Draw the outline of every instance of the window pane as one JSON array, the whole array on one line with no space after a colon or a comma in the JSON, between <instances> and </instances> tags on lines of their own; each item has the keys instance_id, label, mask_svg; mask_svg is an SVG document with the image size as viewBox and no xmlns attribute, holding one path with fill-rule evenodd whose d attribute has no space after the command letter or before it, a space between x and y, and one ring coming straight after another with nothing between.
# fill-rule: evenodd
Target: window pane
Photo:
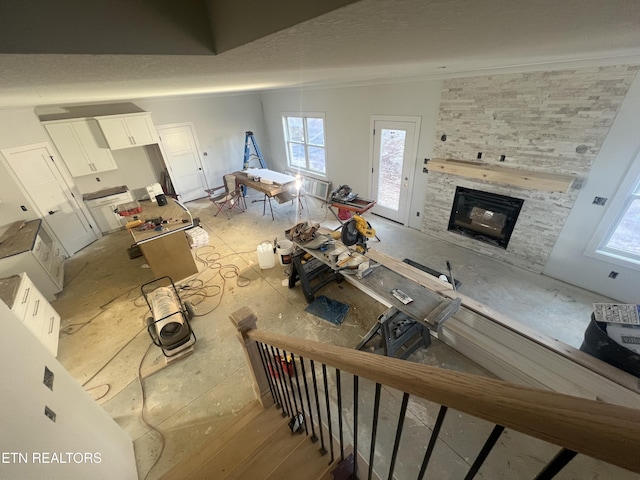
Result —
<instances>
[{"instance_id":1,"label":"window pane","mask_svg":"<svg viewBox=\"0 0 640 480\"><path fill-rule=\"evenodd\" d=\"M304 142L303 117L287 117L288 137L289 140L297 142Z\"/></svg>"},{"instance_id":2,"label":"window pane","mask_svg":"<svg viewBox=\"0 0 640 480\"><path fill-rule=\"evenodd\" d=\"M309 163L309 169L318 172L322 173L326 173L325 162L325 152L324 148L310 146L308 147Z\"/></svg>"},{"instance_id":3,"label":"window pane","mask_svg":"<svg viewBox=\"0 0 640 480\"><path fill-rule=\"evenodd\" d=\"M402 170L406 135L406 131L402 130L397 130L381 129L380 159L378 185L378 196L377 201L378 205L397 211L399 210L402 181Z\"/></svg>"},{"instance_id":4,"label":"window pane","mask_svg":"<svg viewBox=\"0 0 640 480\"><path fill-rule=\"evenodd\" d=\"M640 255L640 198L633 199L624 215L606 245L607 248L616 249L634 255Z\"/></svg>"},{"instance_id":5,"label":"window pane","mask_svg":"<svg viewBox=\"0 0 640 480\"><path fill-rule=\"evenodd\" d=\"M290 165L296 167L307 168L306 163L305 150L304 145L291 143L289 145L289 151Z\"/></svg>"},{"instance_id":6,"label":"window pane","mask_svg":"<svg viewBox=\"0 0 640 480\"><path fill-rule=\"evenodd\" d=\"M307 127L308 143L313 145L324 146L324 122L322 118L307 118Z\"/></svg>"}]
</instances>

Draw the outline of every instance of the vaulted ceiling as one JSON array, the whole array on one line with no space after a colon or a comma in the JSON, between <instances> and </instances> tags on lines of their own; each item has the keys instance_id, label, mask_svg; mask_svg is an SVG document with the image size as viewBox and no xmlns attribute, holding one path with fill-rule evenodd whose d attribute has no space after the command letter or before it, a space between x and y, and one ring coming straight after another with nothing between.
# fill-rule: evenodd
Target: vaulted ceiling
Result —
<instances>
[{"instance_id":1,"label":"vaulted ceiling","mask_svg":"<svg viewBox=\"0 0 640 480\"><path fill-rule=\"evenodd\" d=\"M174 95L235 92L299 86L475 74L510 69L538 69L571 64L640 63L640 2L633 0L526 0L326 0L322 2L235 0L55 0L25 0L0 4L0 107L6 107L99 102Z\"/></svg>"}]
</instances>

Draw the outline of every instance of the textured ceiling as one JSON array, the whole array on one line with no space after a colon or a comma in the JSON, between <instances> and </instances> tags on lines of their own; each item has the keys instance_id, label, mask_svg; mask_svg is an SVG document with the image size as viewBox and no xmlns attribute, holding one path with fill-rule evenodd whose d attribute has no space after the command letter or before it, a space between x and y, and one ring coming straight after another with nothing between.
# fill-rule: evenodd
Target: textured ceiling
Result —
<instances>
[{"instance_id":1,"label":"textured ceiling","mask_svg":"<svg viewBox=\"0 0 640 480\"><path fill-rule=\"evenodd\" d=\"M63 55L30 54L0 55L0 107L51 105L124 100L148 97L247 91L306 85L326 85L339 83L381 81L402 77L452 76L504 68L511 69L543 68L575 62L592 65L611 63L640 63L640 2L633 0L538 0L534 2L507 0L362 0L217 55ZM46 43L50 31L36 34Z\"/></svg>"}]
</instances>

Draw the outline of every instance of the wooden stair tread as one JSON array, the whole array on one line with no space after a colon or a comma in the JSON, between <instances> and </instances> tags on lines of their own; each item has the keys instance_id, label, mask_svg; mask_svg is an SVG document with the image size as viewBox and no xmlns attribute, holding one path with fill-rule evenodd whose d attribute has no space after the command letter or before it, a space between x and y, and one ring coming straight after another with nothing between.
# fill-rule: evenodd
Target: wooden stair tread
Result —
<instances>
[{"instance_id":1,"label":"wooden stair tread","mask_svg":"<svg viewBox=\"0 0 640 480\"><path fill-rule=\"evenodd\" d=\"M260 412L241 428L239 432L216 451L211 454L208 460L194 474L185 478L196 479L227 478L228 473L232 472L265 443L267 443L273 434L283 428L290 434L287 424L289 418L283 418L280 411L274 406L267 409L260 408Z\"/></svg>"},{"instance_id":2,"label":"wooden stair tread","mask_svg":"<svg viewBox=\"0 0 640 480\"><path fill-rule=\"evenodd\" d=\"M286 422L285 422L268 437L264 438L260 447L250 451L251 457L246 463L236 462L236 467L224 478L229 480L234 479L242 480L247 479L267 479L271 473L275 471L288 456L293 451L303 442L307 440L306 435L292 434ZM301 478L295 474L294 478Z\"/></svg>"},{"instance_id":3,"label":"wooden stair tread","mask_svg":"<svg viewBox=\"0 0 640 480\"><path fill-rule=\"evenodd\" d=\"M303 440L298 446L276 469L268 478L270 480L290 480L294 478L302 480L315 480L324 475L329 467L330 456L328 454L322 455L320 452L320 442L313 443L308 436L302 434Z\"/></svg>"},{"instance_id":4,"label":"wooden stair tread","mask_svg":"<svg viewBox=\"0 0 640 480\"><path fill-rule=\"evenodd\" d=\"M230 418L226 426L220 429L198 448L193 451L185 458L176 464L161 477L162 480L181 480L187 478L208 462L213 457L217 455L224 447L253 421L257 417L265 411L258 401L253 401L236 414Z\"/></svg>"}]
</instances>

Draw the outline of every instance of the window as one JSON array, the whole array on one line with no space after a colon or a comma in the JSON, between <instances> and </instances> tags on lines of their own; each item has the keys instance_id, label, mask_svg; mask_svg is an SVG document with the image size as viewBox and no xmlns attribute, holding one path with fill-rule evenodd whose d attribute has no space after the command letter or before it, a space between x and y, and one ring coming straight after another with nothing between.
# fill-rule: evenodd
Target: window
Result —
<instances>
[{"instance_id":1,"label":"window","mask_svg":"<svg viewBox=\"0 0 640 480\"><path fill-rule=\"evenodd\" d=\"M636 269L640 269L640 157L627 175L618 195L614 198L598 230L592 239L585 253L591 256Z\"/></svg>"},{"instance_id":2,"label":"window","mask_svg":"<svg viewBox=\"0 0 640 480\"><path fill-rule=\"evenodd\" d=\"M325 125L324 115L320 114L310 114L306 115L294 114L283 114L283 124L288 162L288 166L298 169L322 175L326 175L326 151L324 123Z\"/></svg>"}]
</instances>

